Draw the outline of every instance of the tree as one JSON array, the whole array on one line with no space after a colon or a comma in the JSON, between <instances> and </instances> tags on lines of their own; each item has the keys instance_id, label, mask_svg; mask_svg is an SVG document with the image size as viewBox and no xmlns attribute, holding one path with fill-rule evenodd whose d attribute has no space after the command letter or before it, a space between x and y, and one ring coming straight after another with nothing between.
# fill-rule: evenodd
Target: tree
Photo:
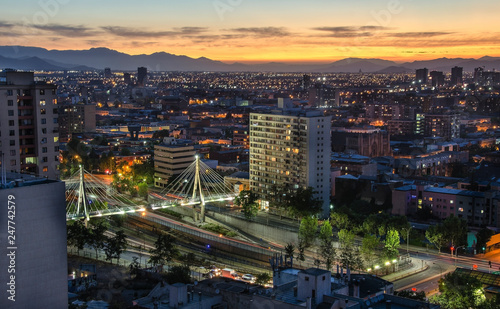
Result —
<instances>
[{"instance_id":1,"label":"tree","mask_svg":"<svg viewBox=\"0 0 500 309\"><path fill-rule=\"evenodd\" d=\"M113 258L116 258L118 264L121 255L126 248L127 247L126 236L122 229L121 231L117 231L114 237L109 238L107 243L104 248L106 256L106 260L112 261Z\"/></svg>"},{"instance_id":2,"label":"tree","mask_svg":"<svg viewBox=\"0 0 500 309\"><path fill-rule=\"evenodd\" d=\"M486 246L487 243L491 238L494 234L495 233L491 230L486 228L482 228L476 235L476 240L477 238L476 244L476 248L477 252L485 251L482 249L487 247Z\"/></svg>"},{"instance_id":3,"label":"tree","mask_svg":"<svg viewBox=\"0 0 500 309\"><path fill-rule=\"evenodd\" d=\"M320 248L320 254L327 269L330 270L334 260L335 254L335 249L333 245L333 234L332 227L329 221L325 221L321 227L319 237L321 243Z\"/></svg>"},{"instance_id":4,"label":"tree","mask_svg":"<svg viewBox=\"0 0 500 309\"><path fill-rule=\"evenodd\" d=\"M245 218L249 220L257 215L259 204L258 206L257 199L258 199L257 195L253 192L249 190L242 190L239 194L234 200L234 204L243 208L243 211Z\"/></svg>"},{"instance_id":5,"label":"tree","mask_svg":"<svg viewBox=\"0 0 500 309\"><path fill-rule=\"evenodd\" d=\"M441 249L446 243L447 242L444 230L442 225L432 225L426 230L425 234L426 238L437 248L439 253Z\"/></svg>"},{"instance_id":6,"label":"tree","mask_svg":"<svg viewBox=\"0 0 500 309\"><path fill-rule=\"evenodd\" d=\"M374 235L369 234L365 235L362 241L361 252L365 260L366 261L371 265L373 264L374 260L375 250L380 246L380 242L379 238L375 235Z\"/></svg>"},{"instance_id":7,"label":"tree","mask_svg":"<svg viewBox=\"0 0 500 309\"><path fill-rule=\"evenodd\" d=\"M319 238L322 243L329 242L333 241L332 240L333 234L332 227L329 221L325 221L321 227L320 229Z\"/></svg>"},{"instance_id":8,"label":"tree","mask_svg":"<svg viewBox=\"0 0 500 309\"><path fill-rule=\"evenodd\" d=\"M186 284L191 283L190 269L186 266L174 266L169 269L169 270L165 276L166 279L169 284L180 283L182 283Z\"/></svg>"},{"instance_id":9,"label":"tree","mask_svg":"<svg viewBox=\"0 0 500 309\"><path fill-rule=\"evenodd\" d=\"M332 212L330 216L332 225L336 227L338 231L339 230L345 229L349 229L351 225L351 223L347 214L339 212Z\"/></svg>"},{"instance_id":10,"label":"tree","mask_svg":"<svg viewBox=\"0 0 500 309\"><path fill-rule=\"evenodd\" d=\"M303 242L304 247L307 248L311 246L314 241L316 234L318 225L318 221L315 217L311 216L305 216L301 221L299 228L299 232L298 234L299 240L302 240Z\"/></svg>"},{"instance_id":11,"label":"tree","mask_svg":"<svg viewBox=\"0 0 500 309\"><path fill-rule=\"evenodd\" d=\"M390 229L387 234L386 236L385 243L385 248L384 246L386 257L391 260L397 257L399 253L400 241L399 232L394 229Z\"/></svg>"},{"instance_id":12,"label":"tree","mask_svg":"<svg viewBox=\"0 0 500 309\"><path fill-rule=\"evenodd\" d=\"M143 198L147 198L148 194L148 187L147 183L143 182L138 184L138 195Z\"/></svg>"},{"instance_id":13,"label":"tree","mask_svg":"<svg viewBox=\"0 0 500 309\"><path fill-rule=\"evenodd\" d=\"M451 244L452 246L457 247L466 244L467 236L467 225L466 221L454 216L450 216L444 220L443 224L444 234L446 238Z\"/></svg>"},{"instance_id":14,"label":"tree","mask_svg":"<svg viewBox=\"0 0 500 309\"><path fill-rule=\"evenodd\" d=\"M313 188L309 187L305 189L300 186L296 191L288 195L287 204L289 213L294 216L301 218L306 216L310 216L318 214L322 209L322 205L323 201L314 197L315 192Z\"/></svg>"},{"instance_id":15,"label":"tree","mask_svg":"<svg viewBox=\"0 0 500 309\"><path fill-rule=\"evenodd\" d=\"M394 291L394 295L397 296L412 299L420 301L426 301L426 296L425 291L416 292L408 290L403 290L401 291Z\"/></svg>"},{"instance_id":16,"label":"tree","mask_svg":"<svg viewBox=\"0 0 500 309\"><path fill-rule=\"evenodd\" d=\"M256 284L260 285L264 285L268 283L272 278L270 274L269 276L269 273L260 273L262 274L258 274L256 278Z\"/></svg>"},{"instance_id":17,"label":"tree","mask_svg":"<svg viewBox=\"0 0 500 309\"><path fill-rule=\"evenodd\" d=\"M67 228L67 239L68 245L73 246L77 248L78 252L84 248L89 238L89 232L82 221L73 221L72 224L68 223Z\"/></svg>"},{"instance_id":18,"label":"tree","mask_svg":"<svg viewBox=\"0 0 500 309\"><path fill-rule=\"evenodd\" d=\"M355 234L349 230L343 229L338 232L339 249L339 253L338 258L339 258L339 262L342 266L347 267L351 269L363 269L363 262L359 253L359 249L354 243Z\"/></svg>"},{"instance_id":19,"label":"tree","mask_svg":"<svg viewBox=\"0 0 500 309\"><path fill-rule=\"evenodd\" d=\"M300 261L305 261L305 256L304 252L305 250L305 246L304 241L299 238L298 247L298 254L297 259Z\"/></svg>"},{"instance_id":20,"label":"tree","mask_svg":"<svg viewBox=\"0 0 500 309\"><path fill-rule=\"evenodd\" d=\"M287 244L284 249L285 251L285 256L293 259L295 250L295 247L293 243L287 243Z\"/></svg>"},{"instance_id":21,"label":"tree","mask_svg":"<svg viewBox=\"0 0 500 309\"><path fill-rule=\"evenodd\" d=\"M97 221L96 223L95 221L93 228L90 230L88 240L88 244L95 249L96 257L97 259L98 254L98 250L103 249L105 246L107 240L108 242L108 239L104 233L108 228L107 224L102 221Z\"/></svg>"},{"instance_id":22,"label":"tree","mask_svg":"<svg viewBox=\"0 0 500 309\"><path fill-rule=\"evenodd\" d=\"M155 265L163 265L167 264L176 257L178 256L179 252L175 244L175 239L171 235L165 234L159 234L157 239L155 242L155 248L150 250L151 255L149 261L151 263Z\"/></svg>"},{"instance_id":23,"label":"tree","mask_svg":"<svg viewBox=\"0 0 500 309\"><path fill-rule=\"evenodd\" d=\"M441 294L431 298L431 302L439 304L443 309L457 309L480 308L485 301L486 300L482 283L477 278L464 274L459 273L455 271L455 272L446 274L444 278L439 281L439 290Z\"/></svg>"}]
</instances>

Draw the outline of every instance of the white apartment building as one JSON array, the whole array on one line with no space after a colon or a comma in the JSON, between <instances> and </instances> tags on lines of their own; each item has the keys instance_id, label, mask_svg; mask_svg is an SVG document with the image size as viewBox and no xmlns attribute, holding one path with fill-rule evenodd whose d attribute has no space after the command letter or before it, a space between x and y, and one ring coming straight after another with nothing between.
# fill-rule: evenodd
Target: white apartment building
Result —
<instances>
[{"instance_id":1,"label":"white apartment building","mask_svg":"<svg viewBox=\"0 0 500 309\"><path fill-rule=\"evenodd\" d=\"M264 202L268 197L269 192L273 185L282 185L287 184L296 189L300 187L311 187L317 192L315 196L323 201L323 216L329 216L330 194L330 165L331 143L330 136L331 120L329 116L326 117L319 111L289 110L284 109L265 113L250 113L250 187Z\"/></svg>"},{"instance_id":2,"label":"white apartment building","mask_svg":"<svg viewBox=\"0 0 500 309\"><path fill-rule=\"evenodd\" d=\"M35 82L34 72L20 72L9 70L0 73L0 148L3 158L0 154L0 159L5 166L6 170L26 173L31 173L53 179L58 179L59 149L58 118L56 86L42 82Z\"/></svg>"}]
</instances>

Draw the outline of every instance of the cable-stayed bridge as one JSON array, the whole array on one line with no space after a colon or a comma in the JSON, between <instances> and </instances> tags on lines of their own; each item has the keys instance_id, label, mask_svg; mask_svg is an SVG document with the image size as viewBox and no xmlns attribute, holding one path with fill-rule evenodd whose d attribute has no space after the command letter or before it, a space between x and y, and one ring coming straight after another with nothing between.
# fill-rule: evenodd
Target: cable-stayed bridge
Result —
<instances>
[{"instance_id":1,"label":"cable-stayed bridge","mask_svg":"<svg viewBox=\"0 0 500 309\"><path fill-rule=\"evenodd\" d=\"M197 210L197 205L200 205L200 220L204 222L205 212L205 204L209 202L224 201L231 201L236 196L231 187L224 182L224 178L196 157L195 161L178 176L163 190L159 193L149 193L150 204L138 204L125 195L121 194L110 186L82 168L66 180L66 205L67 220L85 219L87 221L92 217L96 217L144 211L148 208L155 209L177 206L190 206Z\"/></svg>"}]
</instances>

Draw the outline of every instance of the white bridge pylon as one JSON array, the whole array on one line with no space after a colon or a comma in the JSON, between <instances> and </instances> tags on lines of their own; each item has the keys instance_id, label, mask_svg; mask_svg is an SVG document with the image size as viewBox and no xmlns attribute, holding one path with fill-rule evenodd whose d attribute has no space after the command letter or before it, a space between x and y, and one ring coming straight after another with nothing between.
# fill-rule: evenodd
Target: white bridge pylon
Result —
<instances>
[{"instance_id":1,"label":"white bridge pylon","mask_svg":"<svg viewBox=\"0 0 500 309\"><path fill-rule=\"evenodd\" d=\"M197 155L195 161L178 176L163 190L158 194L149 194L154 199L161 200L157 203L151 203L151 209L165 208L178 205L183 206L191 206L200 205L200 221L204 223L205 217L205 204L209 202L224 201L232 201L236 195L230 185L226 184L223 177L203 162Z\"/></svg>"},{"instance_id":2,"label":"white bridge pylon","mask_svg":"<svg viewBox=\"0 0 500 309\"><path fill-rule=\"evenodd\" d=\"M131 200L126 196L118 192L109 185L104 183L99 179L86 171L80 165L80 169L65 181L66 189L66 215L67 221L84 219L86 222L92 217L97 217L120 214L130 213L138 211L145 211L146 205L139 205Z\"/></svg>"}]
</instances>

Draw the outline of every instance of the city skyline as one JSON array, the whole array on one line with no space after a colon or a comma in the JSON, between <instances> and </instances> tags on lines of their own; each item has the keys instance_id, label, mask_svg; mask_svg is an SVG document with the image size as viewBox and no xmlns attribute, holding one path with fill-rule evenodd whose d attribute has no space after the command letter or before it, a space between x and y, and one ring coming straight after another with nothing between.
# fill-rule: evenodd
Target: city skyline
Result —
<instances>
[{"instance_id":1,"label":"city skyline","mask_svg":"<svg viewBox=\"0 0 500 309\"><path fill-rule=\"evenodd\" d=\"M164 52L196 58L201 57L228 62L260 63L271 61L306 63L325 63L349 57L376 58L398 61L426 60L442 57L478 58L484 56L500 56L498 49L500 33L494 31L496 23L495 14L500 4L486 0L473 2L459 1L442 1L438 2L405 0L373 1L360 0L349 4L338 1L276 1L272 2L235 0L193 1L186 3L172 3L168 1L149 1L147 7L115 1L100 3L93 1L82 2L63 0L27 1L21 3L11 3L5 10L6 14L0 19L0 37L6 45L33 46L59 50L104 47L135 55Z\"/></svg>"}]
</instances>

